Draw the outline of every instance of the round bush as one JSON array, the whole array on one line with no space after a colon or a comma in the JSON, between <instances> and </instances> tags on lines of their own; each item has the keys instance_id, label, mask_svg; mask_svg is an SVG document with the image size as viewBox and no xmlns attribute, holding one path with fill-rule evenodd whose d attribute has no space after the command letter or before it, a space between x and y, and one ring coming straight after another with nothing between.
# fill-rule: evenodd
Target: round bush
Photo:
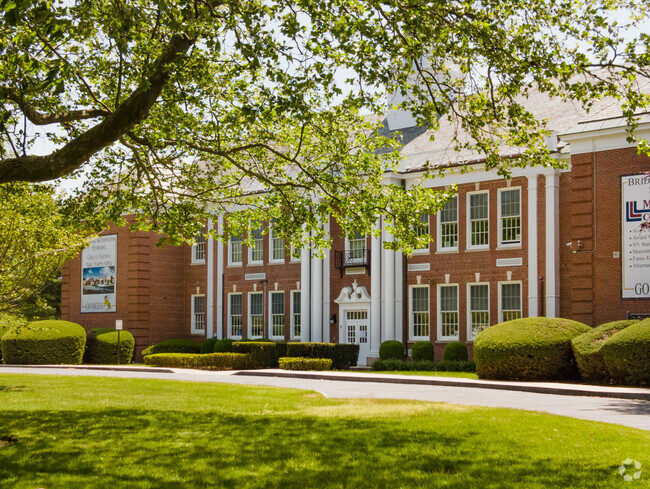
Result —
<instances>
[{"instance_id":1,"label":"round bush","mask_svg":"<svg viewBox=\"0 0 650 489\"><path fill-rule=\"evenodd\" d=\"M151 354L162 353L200 353L201 345L193 341L184 339L169 339L150 346L142 352L143 357Z\"/></svg>"},{"instance_id":2,"label":"round bush","mask_svg":"<svg viewBox=\"0 0 650 489\"><path fill-rule=\"evenodd\" d=\"M72 322L56 320L46 320L33 322L24 327L7 331L2 339L2 354L6 364L81 364L86 342L86 332L82 326Z\"/></svg>"},{"instance_id":3,"label":"round bush","mask_svg":"<svg viewBox=\"0 0 650 489\"><path fill-rule=\"evenodd\" d=\"M202 354L213 353L214 351L214 346L217 341L220 341L216 338L208 338L201 343L200 349L200 353Z\"/></svg>"},{"instance_id":4,"label":"round bush","mask_svg":"<svg viewBox=\"0 0 650 489\"><path fill-rule=\"evenodd\" d=\"M93 328L88 331L86 338L86 348L83 359L84 363L95 364L117 364L117 356L118 332L114 328ZM119 335L120 345L120 363L130 363L133 356L135 342L131 333L125 330L121 330Z\"/></svg>"},{"instance_id":5,"label":"round bush","mask_svg":"<svg viewBox=\"0 0 650 489\"><path fill-rule=\"evenodd\" d=\"M236 341L232 339L223 339L216 341L213 348L213 352L218 353L233 353L233 343Z\"/></svg>"},{"instance_id":6,"label":"round bush","mask_svg":"<svg viewBox=\"0 0 650 489\"><path fill-rule=\"evenodd\" d=\"M610 337L601 348L602 356L608 371L614 381L634 385L643 385L650 384L650 318L629 326Z\"/></svg>"},{"instance_id":7,"label":"round bush","mask_svg":"<svg viewBox=\"0 0 650 489\"><path fill-rule=\"evenodd\" d=\"M434 348L432 343L428 341L418 341L413 344L411 352L413 362L423 361L434 362Z\"/></svg>"},{"instance_id":8,"label":"round bush","mask_svg":"<svg viewBox=\"0 0 650 489\"><path fill-rule=\"evenodd\" d=\"M578 375L570 343L573 338L592 329L588 326L572 320L557 318L534 317L513 320L495 325L481 332L474 342L474 358L478 378L525 380L547 380L572 378Z\"/></svg>"},{"instance_id":9,"label":"round bush","mask_svg":"<svg viewBox=\"0 0 650 489\"><path fill-rule=\"evenodd\" d=\"M405 355L405 350L404 346L400 341L394 340L389 340L381 343L379 351L379 356L380 360L384 360L393 359L402 360Z\"/></svg>"},{"instance_id":10,"label":"round bush","mask_svg":"<svg viewBox=\"0 0 650 489\"><path fill-rule=\"evenodd\" d=\"M11 329L21 327L27 325L28 321L21 317L6 313L0 313L0 364L2 361L2 354L1 345L2 337Z\"/></svg>"},{"instance_id":11,"label":"round bush","mask_svg":"<svg viewBox=\"0 0 650 489\"><path fill-rule=\"evenodd\" d=\"M578 368L581 376L584 380L592 382L605 382L609 381L610 377L604 362L601 349L604 344L611 336L628 327L638 322L637 320L624 320L607 323L599 326L588 332L573 338L571 344Z\"/></svg>"},{"instance_id":12,"label":"round bush","mask_svg":"<svg viewBox=\"0 0 650 489\"><path fill-rule=\"evenodd\" d=\"M464 361L468 361L468 352L467 348L465 344L460 342L453 342L446 345L443 352L443 361L446 362Z\"/></svg>"}]
</instances>

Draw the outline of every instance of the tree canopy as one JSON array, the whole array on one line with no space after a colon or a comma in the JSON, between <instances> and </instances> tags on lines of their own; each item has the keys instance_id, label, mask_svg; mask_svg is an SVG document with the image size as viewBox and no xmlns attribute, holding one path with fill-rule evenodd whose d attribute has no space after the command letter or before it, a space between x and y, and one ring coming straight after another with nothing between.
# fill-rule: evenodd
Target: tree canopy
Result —
<instances>
[{"instance_id":1,"label":"tree canopy","mask_svg":"<svg viewBox=\"0 0 650 489\"><path fill-rule=\"evenodd\" d=\"M313 230L318 243L326 238L318 224L333 215L348 233L355 229L367 231L382 213L394 224L395 247L412 248L418 211L436 212L447 195L419 188L407 189L382 183L384 171L397 168L398 152L381 150L399 143L380 137L363 110L378 113L387 110L385 93L399 93L420 122L435 130L441 118L451 118L473 141L455 141L459 148L470 143L485 156L486 166L506 175L514 164L557 164L544 145L545 127L517 100L532 88L587 106L605 96L617 98L633 132L637 115L650 103L638 84L650 76L649 36L642 32L628 40L626 27L610 20L612 13L628 8L634 23L646 18L646 6L633 0L429 0L197 0L188 2L168 0L2 0L0 35L0 182L41 182L82 174L86 182L69 207L89 222L115 220L126 211L143 216L141 227L163 231L173 240L193 236L210 213L243 209L228 221L232 232L240 232L256 220L273 220L278 234L297 246ZM499 143L528 148L519 158L500 158ZM37 154L43 138L53 144L49 154Z\"/></svg>"}]
</instances>

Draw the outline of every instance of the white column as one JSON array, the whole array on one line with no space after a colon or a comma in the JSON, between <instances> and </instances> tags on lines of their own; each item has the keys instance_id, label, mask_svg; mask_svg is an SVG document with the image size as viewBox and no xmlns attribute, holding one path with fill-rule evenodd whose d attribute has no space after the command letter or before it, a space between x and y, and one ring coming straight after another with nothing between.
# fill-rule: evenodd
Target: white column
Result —
<instances>
[{"instance_id":1,"label":"white column","mask_svg":"<svg viewBox=\"0 0 650 489\"><path fill-rule=\"evenodd\" d=\"M207 247L206 280L207 284L206 289L206 337L211 339L214 335L214 258L213 254L214 250L214 241L212 237L208 237L206 243ZM208 219L207 226L207 230L209 233L212 229L213 223L211 219Z\"/></svg>"},{"instance_id":2,"label":"white column","mask_svg":"<svg viewBox=\"0 0 650 489\"><path fill-rule=\"evenodd\" d=\"M331 250L327 250L324 258L322 261L322 303L321 308L322 312L321 316L323 336L322 337L322 342L330 342L330 325L329 321L330 317L330 270ZM324 223L324 229L327 237L329 237L330 225L329 220Z\"/></svg>"},{"instance_id":3,"label":"white column","mask_svg":"<svg viewBox=\"0 0 650 489\"><path fill-rule=\"evenodd\" d=\"M370 292L371 298L370 325L370 356L378 356L381 339L381 261L382 241L381 236L373 236L371 239L371 288ZM380 228L380 220L378 219L375 225L376 228Z\"/></svg>"},{"instance_id":4,"label":"white column","mask_svg":"<svg viewBox=\"0 0 650 489\"><path fill-rule=\"evenodd\" d=\"M394 339L402 341L403 337L402 327L403 329L402 319L403 297L403 254L400 252L394 252L394 265L395 270L394 277Z\"/></svg>"},{"instance_id":5,"label":"white column","mask_svg":"<svg viewBox=\"0 0 650 489\"><path fill-rule=\"evenodd\" d=\"M323 326L322 322L323 300L323 260L312 254L311 265L311 320L311 341L316 342L321 342L323 339Z\"/></svg>"},{"instance_id":6,"label":"white column","mask_svg":"<svg viewBox=\"0 0 650 489\"><path fill-rule=\"evenodd\" d=\"M216 287L216 312L216 336L219 340L223 338L224 329L223 325L224 311L224 292L223 288L224 262L224 244L222 240L217 241L217 264ZM223 216L219 214L217 226L217 232L219 235L223 235Z\"/></svg>"},{"instance_id":7,"label":"white column","mask_svg":"<svg viewBox=\"0 0 650 489\"><path fill-rule=\"evenodd\" d=\"M306 246L301 249L301 282L300 286L301 290L301 342L308 342L311 340L310 331L311 324L310 317L311 312L310 308L311 300L310 296L311 284L310 261L310 250L308 246Z\"/></svg>"},{"instance_id":8,"label":"white column","mask_svg":"<svg viewBox=\"0 0 650 489\"><path fill-rule=\"evenodd\" d=\"M528 317L535 317L539 315L538 308L538 238L537 185L538 178L536 174L528 177L528 220L527 224L528 230L527 244L528 248Z\"/></svg>"},{"instance_id":9,"label":"white column","mask_svg":"<svg viewBox=\"0 0 650 489\"><path fill-rule=\"evenodd\" d=\"M546 289L546 317L559 317L559 174L554 172L546 175L546 275L545 279Z\"/></svg>"},{"instance_id":10,"label":"white column","mask_svg":"<svg viewBox=\"0 0 650 489\"><path fill-rule=\"evenodd\" d=\"M382 284L383 300L382 335L381 342L395 339L394 334L395 288L395 255L394 251L387 249L383 249L382 266ZM385 221L382 230L382 238L384 242L393 241L393 236L385 230Z\"/></svg>"}]
</instances>

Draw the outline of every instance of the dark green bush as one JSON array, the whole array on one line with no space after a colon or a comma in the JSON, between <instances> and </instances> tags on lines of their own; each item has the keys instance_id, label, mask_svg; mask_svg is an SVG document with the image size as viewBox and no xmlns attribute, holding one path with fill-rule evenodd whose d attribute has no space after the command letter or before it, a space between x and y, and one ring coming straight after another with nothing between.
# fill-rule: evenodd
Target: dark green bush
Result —
<instances>
[{"instance_id":1,"label":"dark green bush","mask_svg":"<svg viewBox=\"0 0 650 489\"><path fill-rule=\"evenodd\" d=\"M637 320L623 320L604 324L593 329L572 339L571 344L580 374L584 380L592 382L608 382L610 379L602 354L601 349L605 342L608 338L631 325L637 323Z\"/></svg>"},{"instance_id":2,"label":"dark green bush","mask_svg":"<svg viewBox=\"0 0 650 489\"><path fill-rule=\"evenodd\" d=\"M602 356L608 371L614 381L620 383L625 383L629 385L645 385L650 384L650 318L629 326L610 337L601 348Z\"/></svg>"},{"instance_id":3,"label":"dark green bush","mask_svg":"<svg viewBox=\"0 0 650 489\"><path fill-rule=\"evenodd\" d=\"M393 340L388 340L381 343L379 351L379 356L380 360L399 359L404 359L405 355L405 350L404 346L401 341Z\"/></svg>"},{"instance_id":4,"label":"dark green bush","mask_svg":"<svg viewBox=\"0 0 650 489\"><path fill-rule=\"evenodd\" d=\"M142 352L143 357L153 354L164 353L200 353L201 345L193 341L184 339L170 339L151 345Z\"/></svg>"},{"instance_id":5,"label":"dark green bush","mask_svg":"<svg viewBox=\"0 0 650 489\"><path fill-rule=\"evenodd\" d=\"M72 322L56 320L35 321L23 327L7 331L2 338L2 355L6 364L81 364L86 342L86 332L82 326Z\"/></svg>"},{"instance_id":6,"label":"dark green bush","mask_svg":"<svg viewBox=\"0 0 650 489\"><path fill-rule=\"evenodd\" d=\"M424 361L434 362L434 349L433 344L429 341L418 341L413 344L411 352L411 357L413 362Z\"/></svg>"},{"instance_id":7,"label":"dark green bush","mask_svg":"<svg viewBox=\"0 0 650 489\"><path fill-rule=\"evenodd\" d=\"M232 339L221 339L223 340L218 340L214 343L213 352L218 353L222 352L229 353L233 352L232 344L236 341Z\"/></svg>"},{"instance_id":8,"label":"dark green bush","mask_svg":"<svg viewBox=\"0 0 650 489\"><path fill-rule=\"evenodd\" d=\"M588 326L572 320L557 318L534 317L513 320L498 324L483 331L478 335L474 343L474 359L479 377L491 379L534 380L548 380L573 378L577 376L577 369L570 342L575 337L592 329Z\"/></svg>"},{"instance_id":9,"label":"dark green bush","mask_svg":"<svg viewBox=\"0 0 650 489\"><path fill-rule=\"evenodd\" d=\"M2 355L1 344L2 338L6 332L12 329L28 325L28 321L21 317L12 314L6 313L0 313L0 364L2 361Z\"/></svg>"},{"instance_id":10,"label":"dark green bush","mask_svg":"<svg viewBox=\"0 0 650 489\"><path fill-rule=\"evenodd\" d=\"M465 361L434 362L430 361L417 361L409 362L402 360L389 359L384 361L380 360L375 362L372 366L374 371L438 371L461 372L474 372L476 369L475 362Z\"/></svg>"},{"instance_id":11,"label":"dark green bush","mask_svg":"<svg viewBox=\"0 0 650 489\"><path fill-rule=\"evenodd\" d=\"M279 360L279 366L281 369L306 371L311 370L316 370L321 371L326 370L330 370L332 365L332 360L330 359L309 358L285 357L281 357Z\"/></svg>"},{"instance_id":12,"label":"dark green bush","mask_svg":"<svg viewBox=\"0 0 650 489\"><path fill-rule=\"evenodd\" d=\"M86 348L83 359L84 363L95 364L113 364L117 363L117 348L118 332L113 328L94 328L89 330L86 336ZM120 363L130 363L132 359L135 342L131 333L123 329L120 333Z\"/></svg>"},{"instance_id":13,"label":"dark green bush","mask_svg":"<svg viewBox=\"0 0 650 489\"><path fill-rule=\"evenodd\" d=\"M176 353L161 353L148 355L143 359L146 365L158 367L207 369L216 370L239 370L249 368L249 360L248 355L236 353L220 353L198 354Z\"/></svg>"},{"instance_id":14,"label":"dark green bush","mask_svg":"<svg viewBox=\"0 0 650 489\"><path fill-rule=\"evenodd\" d=\"M335 344L332 359L333 363L331 367L337 370L345 370L357 364L359 353L359 344Z\"/></svg>"},{"instance_id":15,"label":"dark green bush","mask_svg":"<svg viewBox=\"0 0 650 489\"><path fill-rule=\"evenodd\" d=\"M278 368L278 356L276 352L277 345L273 342L236 342L232 344L234 353L248 354L250 361L250 368L256 369L273 368Z\"/></svg>"},{"instance_id":16,"label":"dark green bush","mask_svg":"<svg viewBox=\"0 0 650 489\"><path fill-rule=\"evenodd\" d=\"M344 370L357 364L359 349L359 345L355 344L341 344L308 342L304 343L293 342L286 344L286 356L291 357L316 358L328 358L332 360L332 368L339 370Z\"/></svg>"},{"instance_id":17,"label":"dark green bush","mask_svg":"<svg viewBox=\"0 0 650 489\"><path fill-rule=\"evenodd\" d=\"M465 344L460 342L453 342L446 345L443 351L443 361L447 362L452 361L468 361L468 352L467 348Z\"/></svg>"},{"instance_id":18,"label":"dark green bush","mask_svg":"<svg viewBox=\"0 0 650 489\"><path fill-rule=\"evenodd\" d=\"M213 353L214 351L215 343L220 340L216 338L208 338L202 342L200 346L200 353L202 354Z\"/></svg>"}]
</instances>

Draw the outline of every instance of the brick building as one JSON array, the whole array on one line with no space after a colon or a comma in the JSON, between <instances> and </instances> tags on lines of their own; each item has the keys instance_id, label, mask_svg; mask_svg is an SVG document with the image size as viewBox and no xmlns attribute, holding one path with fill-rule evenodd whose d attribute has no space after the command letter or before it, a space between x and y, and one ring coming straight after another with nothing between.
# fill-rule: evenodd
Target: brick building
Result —
<instances>
[{"instance_id":1,"label":"brick building","mask_svg":"<svg viewBox=\"0 0 650 489\"><path fill-rule=\"evenodd\" d=\"M236 238L225 243L203 240L192 246L155 248L156 236L119 228L105 231L115 245L113 295L98 296L93 311L83 302L82 273L109 263L74 260L64 269L62 317L89 327L110 326L119 318L135 336L138 350L167 338L270 338L278 340L351 342L360 344L360 364L377 355L380 343L388 339L433 341L437 359L448 341L464 341L470 349L474 338L483 328L511 318L533 316L568 317L593 326L626 317L627 312L650 313L650 232L641 232L641 223L650 219L650 159L640 155L628 141L618 107L605 104L587 114L577 108L534 92L525 103L538 118L548 120L548 146L553 156L567 165L562 169L531 167L514 169L509 181L483 168L480 155L449 150L449 140L456 129L443 121L434 141L403 112L391 112L385 120L386 131L402 131L404 158L399 172L386 174L385 181L410 186L421 182L430 187L458 186L458 194L438 215L420 216L422 229L429 229L435 241L410 257L383 248L382 242L391 239L380 219L381 237L342 238L337 222L324 223L333 240L333 247L322 260L303 248L299 258L292 257L272 232L256 234L255 246L249 248ZM450 166L444 176L422 181L424 163ZM648 140L650 125L650 118L640 124L636 134ZM454 164L467 163L474 171L454 173ZM520 149L503 147L503 155L515 155ZM222 216L207 226L223 227Z\"/></svg>"}]
</instances>

